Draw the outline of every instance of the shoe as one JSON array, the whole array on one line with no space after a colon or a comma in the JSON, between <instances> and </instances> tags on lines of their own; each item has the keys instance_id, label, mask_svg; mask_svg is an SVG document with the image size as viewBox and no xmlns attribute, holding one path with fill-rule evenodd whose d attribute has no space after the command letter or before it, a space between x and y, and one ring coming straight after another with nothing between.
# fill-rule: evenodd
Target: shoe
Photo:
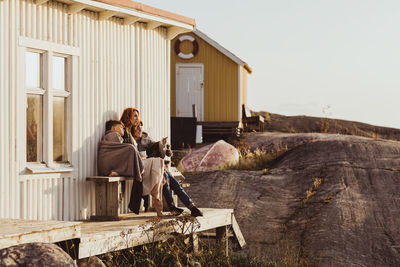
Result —
<instances>
[{"instance_id":1,"label":"shoe","mask_svg":"<svg viewBox=\"0 0 400 267\"><path fill-rule=\"evenodd\" d=\"M174 206L170 208L170 212L175 215L180 215L184 210L175 206Z\"/></svg>"},{"instance_id":2,"label":"shoe","mask_svg":"<svg viewBox=\"0 0 400 267\"><path fill-rule=\"evenodd\" d=\"M195 217L202 216L203 216L203 213L195 206L194 206L190 208L191 214L191 216Z\"/></svg>"}]
</instances>

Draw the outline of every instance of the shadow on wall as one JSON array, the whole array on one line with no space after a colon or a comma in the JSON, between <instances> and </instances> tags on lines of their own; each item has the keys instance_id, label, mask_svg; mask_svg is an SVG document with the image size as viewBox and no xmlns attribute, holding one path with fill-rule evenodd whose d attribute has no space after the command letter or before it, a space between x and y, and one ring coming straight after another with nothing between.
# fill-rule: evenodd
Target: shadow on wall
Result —
<instances>
[{"instance_id":1,"label":"shadow on wall","mask_svg":"<svg viewBox=\"0 0 400 267\"><path fill-rule=\"evenodd\" d=\"M120 116L116 111L110 111L112 110L103 113L101 121L94 127L94 131L87 137L79 147L79 149L73 153L73 164L77 172L78 182L77 202L79 209L79 220L87 220L92 215L94 215L95 209L95 198L94 183L86 181L86 177L90 176L97 175L97 159L98 145L105 132L105 123L109 120L119 120ZM88 131L88 129L80 129L80 131Z\"/></svg>"}]
</instances>

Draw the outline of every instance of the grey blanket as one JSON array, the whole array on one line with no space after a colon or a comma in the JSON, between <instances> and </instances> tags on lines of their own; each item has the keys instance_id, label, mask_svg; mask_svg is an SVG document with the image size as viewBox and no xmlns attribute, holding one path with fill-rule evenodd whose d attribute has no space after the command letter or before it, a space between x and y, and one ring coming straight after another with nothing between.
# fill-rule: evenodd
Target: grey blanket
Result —
<instances>
[{"instance_id":1,"label":"grey blanket","mask_svg":"<svg viewBox=\"0 0 400 267\"><path fill-rule=\"evenodd\" d=\"M141 159L140 155L136 148L131 144L121 143L118 134L115 132L108 131L99 144L98 153L98 175L103 176L107 176L112 171L116 171L119 175L124 176L134 177L135 180L141 182L142 180L142 173L144 169L143 163Z\"/></svg>"}]
</instances>

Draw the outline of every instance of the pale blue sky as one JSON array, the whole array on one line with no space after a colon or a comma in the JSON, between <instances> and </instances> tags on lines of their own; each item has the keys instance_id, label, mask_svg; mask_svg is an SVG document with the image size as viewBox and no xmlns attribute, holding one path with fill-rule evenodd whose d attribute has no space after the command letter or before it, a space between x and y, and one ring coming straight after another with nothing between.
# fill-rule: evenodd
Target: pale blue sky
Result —
<instances>
[{"instance_id":1,"label":"pale blue sky","mask_svg":"<svg viewBox=\"0 0 400 267\"><path fill-rule=\"evenodd\" d=\"M248 63L254 72L249 76L248 105L252 110L261 110L288 115L328 116L328 117L359 121L379 125L400 128L400 47L400 1L394 0L266 0L213 0L196 1L192 0L137 0L140 2L196 19L197 28ZM328 111L322 111L329 106Z\"/></svg>"}]
</instances>

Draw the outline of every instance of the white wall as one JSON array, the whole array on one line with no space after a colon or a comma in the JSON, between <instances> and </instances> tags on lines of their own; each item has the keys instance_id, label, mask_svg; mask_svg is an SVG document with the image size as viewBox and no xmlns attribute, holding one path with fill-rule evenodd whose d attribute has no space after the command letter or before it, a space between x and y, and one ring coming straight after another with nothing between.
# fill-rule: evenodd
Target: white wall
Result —
<instances>
[{"instance_id":1,"label":"white wall","mask_svg":"<svg viewBox=\"0 0 400 267\"><path fill-rule=\"evenodd\" d=\"M97 145L104 131L104 122L109 119L118 119L123 109L127 107L137 107L141 112L141 118L156 140L170 134L169 42L166 38L167 30L162 27L151 30L146 30L145 24L123 25L123 20L114 17L104 21L98 21L98 12L82 11L76 14L68 15L66 5L52 1L39 7L32 1L0 0L0 163L0 218L50 219L77 220L84 213L91 213L94 209L93 199L89 197L90 187L85 181L85 177L96 174ZM29 174L19 173L24 166L19 166L21 157L21 146L25 146L25 141L17 137L17 132L24 137L26 129L21 129L17 122L25 117L25 106L21 104L25 96L24 85L19 84L20 75L24 75L25 67L18 63L21 55L18 53L19 36L75 47L81 50L78 58L77 85L71 95L73 100L72 137L74 172L67 173Z\"/></svg>"}]
</instances>

